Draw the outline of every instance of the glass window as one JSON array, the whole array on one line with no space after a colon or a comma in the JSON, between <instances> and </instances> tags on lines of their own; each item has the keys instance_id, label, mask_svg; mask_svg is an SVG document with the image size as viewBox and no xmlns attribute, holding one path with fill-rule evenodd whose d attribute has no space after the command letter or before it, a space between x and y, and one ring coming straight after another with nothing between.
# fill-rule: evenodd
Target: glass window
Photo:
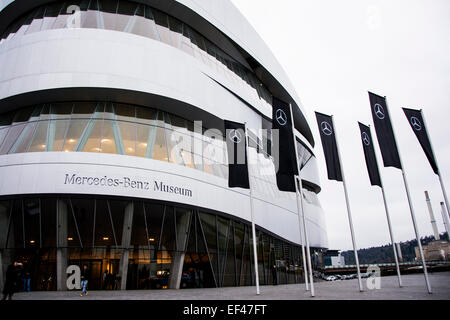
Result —
<instances>
[{"instance_id":1,"label":"glass window","mask_svg":"<svg viewBox=\"0 0 450 320\"><path fill-rule=\"evenodd\" d=\"M9 229L7 244L7 248L25 248L24 230L23 223L24 215L24 211L23 204L21 200L13 200L13 209Z\"/></svg>"},{"instance_id":2,"label":"glass window","mask_svg":"<svg viewBox=\"0 0 450 320\"><path fill-rule=\"evenodd\" d=\"M30 143L36 127L37 122L30 122L32 123L28 123L19 136L13 145L10 149L8 153L17 153L26 152Z\"/></svg>"},{"instance_id":3,"label":"glass window","mask_svg":"<svg viewBox=\"0 0 450 320\"><path fill-rule=\"evenodd\" d=\"M120 104L113 104L114 111L117 120L131 121L135 122L135 107L130 105Z\"/></svg>"},{"instance_id":4,"label":"glass window","mask_svg":"<svg viewBox=\"0 0 450 320\"><path fill-rule=\"evenodd\" d=\"M53 26L60 11L62 6L61 3L55 3L51 4L46 6L46 7L44 16L41 28L41 30L45 30L52 29Z\"/></svg>"},{"instance_id":5,"label":"glass window","mask_svg":"<svg viewBox=\"0 0 450 320\"><path fill-rule=\"evenodd\" d=\"M49 142L48 151L63 151L63 147L65 140L67 134L70 126L70 120L52 120L50 124L50 129L53 133L53 134L49 136L53 136L53 139L49 139Z\"/></svg>"},{"instance_id":6,"label":"glass window","mask_svg":"<svg viewBox=\"0 0 450 320\"><path fill-rule=\"evenodd\" d=\"M134 123L129 122L117 121L117 126L118 126L121 138L121 141L123 145L122 147L125 154L133 156L137 155L136 154L136 124Z\"/></svg>"},{"instance_id":7,"label":"glass window","mask_svg":"<svg viewBox=\"0 0 450 320\"><path fill-rule=\"evenodd\" d=\"M137 124L136 125L136 155L140 157L147 157L147 158L151 156L149 145L152 145L151 137L150 132L154 132L154 127L151 127L147 125Z\"/></svg>"},{"instance_id":8,"label":"glass window","mask_svg":"<svg viewBox=\"0 0 450 320\"><path fill-rule=\"evenodd\" d=\"M182 34L182 28L183 28L182 24L179 20L174 18L170 16L168 16L169 23L169 27L172 32L171 31L172 42L175 47L180 48L181 48Z\"/></svg>"},{"instance_id":9,"label":"glass window","mask_svg":"<svg viewBox=\"0 0 450 320\"><path fill-rule=\"evenodd\" d=\"M53 198L41 198L41 213L42 233L42 237L43 247L56 247L56 200Z\"/></svg>"},{"instance_id":10,"label":"glass window","mask_svg":"<svg viewBox=\"0 0 450 320\"><path fill-rule=\"evenodd\" d=\"M169 31L168 18L167 14L155 9L152 9L153 16L156 24L156 28L158 32L160 40L167 44L172 45L170 46L175 46L175 43L173 43L170 30Z\"/></svg>"},{"instance_id":11,"label":"glass window","mask_svg":"<svg viewBox=\"0 0 450 320\"><path fill-rule=\"evenodd\" d=\"M169 161L169 156L167 152L166 142L166 138L165 129L160 127L155 127L151 129L156 132L155 133L155 141L154 139L152 158L157 160L168 161Z\"/></svg>"},{"instance_id":12,"label":"glass window","mask_svg":"<svg viewBox=\"0 0 450 320\"><path fill-rule=\"evenodd\" d=\"M116 18L116 28L115 30L128 32L127 27L130 22L135 19L133 18L137 5L137 4L132 2L126 1L119 1L119 3Z\"/></svg>"},{"instance_id":13,"label":"glass window","mask_svg":"<svg viewBox=\"0 0 450 320\"><path fill-rule=\"evenodd\" d=\"M1 147L4 140L7 135L9 128L0 128L0 149L1 151Z\"/></svg>"},{"instance_id":14,"label":"glass window","mask_svg":"<svg viewBox=\"0 0 450 320\"><path fill-rule=\"evenodd\" d=\"M15 114L15 112L9 112L0 115L0 129L4 128L11 125L13 118Z\"/></svg>"},{"instance_id":15,"label":"glass window","mask_svg":"<svg viewBox=\"0 0 450 320\"><path fill-rule=\"evenodd\" d=\"M6 239L8 232L9 221L10 211L11 201L9 200L5 200L7 201L0 201L0 249L2 249L6 247Z\"/></svg>"},{"instance_id":16,"label":"glass window","mask_svg":"<svg viewBox=\"0 0 450 320\"><path fill-rule=\"evenodd\" d=\"M102 134L103 120L91 119L84 130L83 134L81 137L77 151L92 152L97 152L101 151L100 146L101 143L100 139L102 139ZM111 142L107 137L102 142Z\"/></svg>"},{"instance_id":17,"label":"glass window","mask_svg":"<svg viewBox=\"0 0 450 320\"><path fill-rule=\"evenodd\" d=\"M72 117L73 119L82 118L91 118L92 114L95 112L97 104L96 103L88 102L76 102L73 108L73 112Z\"/></svg>"},{"instance_id":18,"label":"glass window","mask_svg":"<svg viewBox=\"0 0 450 320\"><path fill-rule=\"evenodd\" d=\"M100 142L100 152L104 153L123 154L123 146L121 152L118 152L117 147L121 144L120 137L116 132L117 130L115 127L116 122L109 120L103 120L102 135ZM95 146L95 136L93 138L93 145L91 146ZM94 152L96 148L94 147Z\"/></svg>"},{"instance_id":19,"label":"glass window","mask_svg":"<svg viewBox=\"0 0 450 320\"><path fill-rule=\"evenodd\" d=\"M166 135L167 133L166 139L168 147L168 151L170 162L175 163L180 165L184 165L183 159L181 151L181 147L180 145L183 139L183 135L182 135L175 131L174 130L166 129Z\"/></svg>"},{"instance_id":20,"label":"glass window","mask_svg":"<svg viewBox=\"0 0 450 320\"><path fill-rule=\"evenodd\" d=\"M117 25L117 16L116 14L118 2L117 0L99 0L101 15L103 21L103 25L104 29L109 30L119 30L115 28L118 26Z\"/></svg>"},{"instance_id":21,"label":"glass window","mask_svg":"<svg viewBox=\"0 0 450 320\"><path fill-rule=\"evenodd\" d=\"M25 127L25 124L21 124L19 125L13 126L9 129L7 134L0 149L0 154L4 154L8 153L12 146L15 142L22 131Z\"/></svg>"},{"instance_id":22,"label":"glass window","mask_svg":"<svg viewBox=\"0 0 450 320\"><path fill-rule=\"evenodd\" d=\"M79 244L78 233L79 231L80 237L84 248L93 246L94 219L95 211L95 200L86 199L80 198L72 198L71 201L73 209L73 214L75 217L74 221L73 216L69 221L68 232L68 246L78 246ZM76 230L74 225L76 219L76 226L78 227L78 232Z\"/></svg>"},{"instance_id":23,"label":"glass window","mask_svg":"<svg viewBox=\"0 0 450 320\"><path fill-rule=\"evenodd\" d=\"M156 39L156 35L154 32L153 27L154 29L153 21L145 17L145 5L140 4L136 11L136 15L134 17L134 24L130 27L129 32L133 33L134 34L146 37Z\"/></svg>"},{"instance_id":24,"label":"glass window","mask_svg":"<svg viewBox=\"0 0 450 320\"><path fill-rule=\"evenodd\" d=\"M40 6L35 12L35 16L34 14L33 20L25 33L25 34L29 34L40 30L41 28L42 23L44 15L45 10L45 6Z\"/></svg>"},{"instance_id":25,"label":"glass window","mask_svg":"<svg viewBox=\"0 0 450 320\"><path fill-rule=\"evenodd\" d=\"M29 107L21 109L17 112L16 112L13 120L13 124L21 123L23 122L27 122L30 118L35 108L33 107Z\"/></svg>"},{"instance_id":26,"label":"glass window","mask_svg":"<svg viewBox=\"0 0 450 320\"><path fill-rule=\"evenodd\" d=\"M207 245L211 263L213 267L215 274L218 275L218 269L219 267L217 254L218 256L217 243L217 237L216 216L202 212L199 213L199 214L202 225L203 230Z\"/></svg>"},{"instance_id":27,"label":"glass window","mask_svg":"<svg viewBox=\"0 0 450 320\"><path fill-rule=\"evenodd\" d=\"M149 237L147 227L148 223L147 222L147 218L144 214L144 202L135 202L134 206L134 210L132 224L132 230L131 234L130 247L143 245L146 250L149 244Z\"/></svg>"},{"instance_id":28,"label":"glass window","mask_svg":"<svg viewBox=\"0 0 450 320\"><path fill-rule=\"evenodd\" d=\"M99 21L100 12L98 10L97 0L91 0L87 11L83 13L82 18L82 27L85 28L100 28Z\"/></svg>"},{"instance_id":29,"label":"glass window","mask_svg":"<svg viewBox=\"0 0 450 320\"><path fill-rule=\"evenodd\" d=\"M149 242L150 246L157 249L160 241L161 232L163 217L165 210L165 206L153 203L145 203L145 208L147 224L149 235Z\"/></svg>"},{"instance_id":30,"label":"glass window","mask_svg":"<svg viewBox=\"0 0 450 320\"><path fill-rule=\"evenodd\" d=\"M136 110L136 120L138 123L151 124L156 123L152 120L155 120L156 114L155 110L148 108L141 107L137 107Z\"/></svg>"},{"instance_id":31,"label":"glass window","mask_svg":"<svg viewBox=\"0 0 450 320\"><path fill-rule=\"evenodd\" d=\"M40 237L41 239L40 230L40 224L41 226L40 217L40 204L39 199L31 199L29 200L23 200L23 204L24 208L23 213L24 226L25 236L25 243L26 247L37 248L40 246Z\"/></svg>"},{"instance_id":32,"label":"glass window","mask_svg":"<svg viewBox=\"0 0 450 320\"><path fill-rule=\"evenodd\" d=\"M171 251L176 249L175 243L176 235L175 218L175 214L174 207L170 206L165 206L165 213L163 221L163 230L161 234L161 243L160 250L166 250Z\"/></svg>"},{"instance_id":33,"label":"glass window","mask_svg":"<svg viewBox=\"0 0 450 320\"><path fill-rule=\"evenodd\" d=\"M79 119L81 120L71 120L70 123L67 133L65 137L63 148L63 151L67 152L70 151L77 151L76 148L83 133L89 122L89 120L83 120Z\"/></svg>"},{"instance_id":34,"label":"glass window","mask_svg":"<svg viewBox=\"0 0 450 320\"><path fill-rule=\"evenodd\" d=\"M54 119L66 119L71 117L71 115L73 107L73 103L71 102L67 102L63 103L55 103L51 104L50 108L51 118Z\"/></svg>"}]
</instances>

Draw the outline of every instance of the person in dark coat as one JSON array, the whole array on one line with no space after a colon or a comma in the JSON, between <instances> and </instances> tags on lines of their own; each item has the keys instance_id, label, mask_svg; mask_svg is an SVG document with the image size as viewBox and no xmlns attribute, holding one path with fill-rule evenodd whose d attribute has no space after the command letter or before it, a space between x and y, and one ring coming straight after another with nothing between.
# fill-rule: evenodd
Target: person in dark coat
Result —
<instances>
[{"instance_id":1,"label":"person in dark coat","mask_svg":"<svg viewBox=\"0 0 450 320\"><path fill-rule=\"evenodd\" d=\"M88 294L87 289L88 281L90 276L90 272L87 265L84 265L82 270L81 273L81 283L82 291L80 295L81 296L86 295Z\"/></svg>"},{"instance_id":2,"label":"person in dark coat","mask_svg":"<svg viewBox=\"0 0 450 320\"><path fill-rule=\"evenodd\" d=\"M3 290L3 296L2 300L6 300L7 296L9 300L11 300L13 295L15 292L17 288L19 280L20 272L22 264L18 261L14 261L13 263L8 266L6 273L6 278Z\"/></svg>"},{"instance_id":3,"label":"person in dark coat","mask_svg":"<svg viewBox=\"0 0 450 320\"><path fill-rule=\"evenodd\" d=\"M272 267L273 284L273 285L277 285L278 284L277 273L277 267L275 263Z\"/></svg>"}]
</instances>

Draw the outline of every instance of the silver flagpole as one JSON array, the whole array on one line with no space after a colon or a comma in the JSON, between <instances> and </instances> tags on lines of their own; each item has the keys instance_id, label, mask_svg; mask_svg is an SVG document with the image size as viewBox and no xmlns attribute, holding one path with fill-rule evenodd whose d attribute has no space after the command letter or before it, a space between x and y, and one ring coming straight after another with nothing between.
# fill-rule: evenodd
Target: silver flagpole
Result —
<instances>
[{"instance_id":1,"label":"silver flagpole","mask_svg":"<svg viewBox=\"0 0 450 320\"><path fill-rule=\"evenodd\" d=\"M302 186L300 176L297 176L296 183L298 180L298 189L296 185L296 189L297 207L298 209L302 208L301 209L303 224L304 236L307 254L307 260L309 272L311 295L313 298L315 295L314 285L313 278L312 270L311 257L310 248L307 229L306 227L306 223L304 211L303 207ZM300 212L298 212L299 218L299 224L301 223L300 220ZM300 207L299 204L299 198L300 200ZM305 278L307 278L306 275L305 273Z\"/></svg>"},{"instance_id":2,"label":"silver flagpole","mask_svg":"<svg viewBox=\"0 0 450 320\"><path fill-rule=\"evenodd\" d=\"M380 173L380 181L382 194L384 203L386 216L390 235L391 240L393 248L394 256L397 272L398 277L399 287L402 287L402 283L401 276L398 259L396 244L394 239L389 212L386 199L383 182L382 181L381 174L379 166L377 157L374 149L375 161L377 165L377 168ZM369 125L369 129L370 131L370 127Z\"/></svg>"},{"instance_id":3,"label":"silver flagpole","mask_svg":"<svg viewBox=\"0 0 450 320\"><path fill-rule=\"evenodd\" d=\"M250 200L251 212L252 232L253 244L254 260L255 274L256 292L258 296L260 293L259 282L258 261L257 249L256 238L256 234L254 218L254 211L253 196L251 182L250 173L248 174L249 182L249 190ZM249 155L248 140L247 127L245 122L245 136L246 148L248 152L246 161L249 169L249 164L248 159Z\"/></svg>"},{"instance_id":4,"label":"silver flagpole","mask_svg":"<svg viewBox=\"0 0 450 320\"><path fill-rule=\"evenodd\" d=\"M434 159L435 160L438 171L438 175L442 191L447 210L447 214L450 214L450 208L448 199L447 195L439 167L437 160L435 156L431 140L428 134L428 130L427 132L428 140L429 140L432 154ZM420 110L424 124L425 128L428 128L425 118L424 113Z\"/></svg>"},{"instance_id":5,"label":"silver flagpole","mask_svg":"<svg viewBox=\"0 0 450 320\"><path fill-rule=\"evenodd\" d=\"M333 125L336 143L340 166L343 183L344 192L346 201L347 210L349 223L351 234L352 241L357 269L358 282L359 286L359 289L362 293L363 289L361 278L361 275L359 262L355 237L354 232L352 219L348 195L345 178L344 175L342 163L342 158L340 154L340 149L338 143L337 135L336 132L336 128L334 125L333 116L331 116L332 123Z\"/></svg>"},{"instance_id":6,"label":"silver flagpole","mask_svg":"<svg viewBox=\"0 0 450 320\"><path fill-rule=\"evenodd\" d=\"M308 270L307 271L306 258L305 248L302 237L303 233L301 225L299 211L298 197L296 194L297 200L297 208L299 219L299 230L301 245L302 252L303 268L304 277L305 283L305 287L306 291L309 291Z\"/></svg>"},{"instance_id":7,"label":"silver flagpole","mask_svg":"<svg viewBox=\"0 0 450 320\"><path fill-rule=\"evenodd\" d=\"M294 124L293 117L292 106L293 105L289 104L291 116L291 123L292 127L293 139L295 150L295 154L298 173L298 187L297 185L297 181L295 181L296 187L296 194L298 217L299 221L300 239L303 244L301 228L301 224L300 215L301 214L303 222L303 232L306 249L306 252L308 267L306 267L305 260L305 254L303 245L302 244L303 253L303 258L305 277L305 281L307 290L308 290L307 283L307 269L309 269L310 286L311 290L311 296L313 297L315 296L312 270L310 249L305 217L303 208L302 187L300 172L300 166L298 162L298 155L297 144L294 131ZM299 203L299 197L300 199L300 206Z\"/></svg>"},{"instance_id":8,"label":"silver flagpole","mask_svg":"<svg viewBox=\"0 0 450 320\"><path fill-rule=\"evenodd\" d=\"M428 292L431 294L432 292L428 277L426 263L420 239L419 231L418 230L415 216L411 198L408 185L404 168L400 154L400 151L398 150L398 154L404 183L408 201L409 206L412 220L415 233L422 262L424 273L425 280ZM386 95L384 98L386 103L387 111L389 118L392 121L390 114L389 109L387 102ZM398 149L398 145L395 134L394 129L392 129L393 132L394 142Z\"/></svg>"}]
</instances>

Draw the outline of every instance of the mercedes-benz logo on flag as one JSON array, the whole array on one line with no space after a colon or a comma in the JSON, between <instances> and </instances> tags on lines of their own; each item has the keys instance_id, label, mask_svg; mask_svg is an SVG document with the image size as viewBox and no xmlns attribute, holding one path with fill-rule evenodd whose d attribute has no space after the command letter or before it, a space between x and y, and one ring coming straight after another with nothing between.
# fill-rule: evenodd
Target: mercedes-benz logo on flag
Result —
<instances>
[{"instance_id":1,"label":"mercedes-benz logo on flag","mask_svg":"<svg viewBox=\"0 0 450 320\"><path fill-rule=\"evenodd\" d=\"M370 139L367 133L365 132L363 132L362 135L362 140L365 145L368 146L370 145Z\"/></svg>"},{"instance_id":2,"label":"mercedes-benz logo on flag","mask_svg":"<svg viewBox=\"0 0 450 320\"><path fill-rule=\"evenodd\" d=\"M279 109L276 112L276 119L279 124L283 126L286 125L287 121L287 116L285 112L283 110Z\"/></svg>"},{"instance_id":3,"label":"mercedes-benz logo on flag","mask_svg":"<svg viewBox=\"0 0 450 320\"><path fill-rule=\"evenodd\" d=\"M324 121L322 122L321 123L321 129L324 134L328 136L332 134L333 133L331 125L328 122Z\"/></svg>"},{"instance_id":4,"label":"mercedes-benz logo on flag","mask_svg":"<svg viewBox=\"0 0 450 320\"><path fill-rule=\"evenodd\" d=\"M376 116L381 120L383 120L385 117L385 113L384 109L380 104L376 103L374 106L374 111Z\"/></svg>"},{"instance_id":5,"label":"mercedes-benz logo on flag","mask_svg":"<svg viewBox=\"0 0 450 320\"><path fill-rule=\"evenodd\" d=\"M231 129L229 133L229 138L232 142L236 143L236 144L241 142L242 137L241 133L237 130L235 129Z\"/></svg>"},{"instance_id":6,"label":"mercedes-benz logo on flag","mask_svg":"<svg viewBox=\"0 0 450 320\"><path fill-rule=\"evenodd\" d=\"M410 121L412 126L416 131L420 131L422 129L422 125L419 119L418 118L413 116L413 117L410 118Z\"/></svg>"}]
</instances>

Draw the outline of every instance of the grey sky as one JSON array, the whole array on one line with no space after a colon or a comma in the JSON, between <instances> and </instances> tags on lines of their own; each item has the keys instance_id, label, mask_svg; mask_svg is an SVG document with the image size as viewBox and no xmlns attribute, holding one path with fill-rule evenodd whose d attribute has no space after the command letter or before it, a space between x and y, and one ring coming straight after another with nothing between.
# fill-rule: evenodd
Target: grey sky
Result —
<instances>
[{"instance_id":1,"label":"grey sky","mask_svg":"<svg viewBox=\"0 0 450 320\"><path fill-rule=\"evenodd\" d=\"M434 174L400 107L423 109L435 153L446 187L450 190L450 2L446 0L385 0L345 0L341 1L329 0L232 0L268 45L285 70L297 91L304 106L316 141L315 152L318 158L322 190L319 197L325 211L330 248L351 249L351 243L342 184L327 180L324 159L313 111L333 114L349 191L350 201L358 247L362 248L390 243L380 188L370 186L364 160L357 121L370 124L374 135L367 90L387 97L393 124L411 191L415 211L421 236L433 234L424 195L424 189L429 191L439 231L443 233L444 229L439 203L443 198L438 179ZM381 172L387 196L396 241L405 241L415 237L400 169L382 167ZM377 144L376 151L381 166L381 155Z\"/></svg>"}]
</instances>

